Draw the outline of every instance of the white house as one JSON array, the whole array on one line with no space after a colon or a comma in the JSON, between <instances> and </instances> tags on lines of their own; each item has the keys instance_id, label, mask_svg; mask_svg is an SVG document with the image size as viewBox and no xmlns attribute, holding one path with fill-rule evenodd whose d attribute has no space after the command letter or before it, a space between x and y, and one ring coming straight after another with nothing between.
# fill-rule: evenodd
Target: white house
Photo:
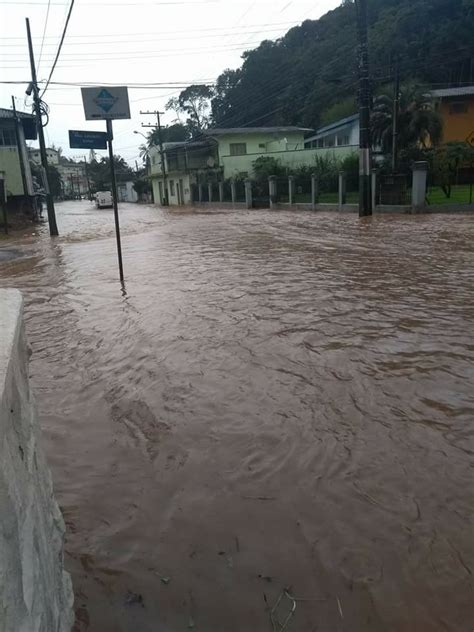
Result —
<instances>
[{"instance_id":1,"label":"white house","mask_svg":"<svg viewBox=\"0 0 474 632\"><path fill-rule=\"evenodd\" d=\"M60 155L58 151L52 148L47 148L46 151L47 159L49 164L58 165L59 163L59 159ZM31 160L37 164L41 164L41 157L40 150L35 148L31 149L30 147L29 152L29 156L30 160Z\"/></svg>"},{"instance_id":2,"label":"white house","mask_svg":"<svg viewBox=\"0 0 474 632\"><path fill-rule=\"evenodd\" d=\"M318 129L315 134L305 139L305 148L330 148L339 147L358 146L359 142L359 114L355 114L339 120Z\"/></svg>"}]
</instances>

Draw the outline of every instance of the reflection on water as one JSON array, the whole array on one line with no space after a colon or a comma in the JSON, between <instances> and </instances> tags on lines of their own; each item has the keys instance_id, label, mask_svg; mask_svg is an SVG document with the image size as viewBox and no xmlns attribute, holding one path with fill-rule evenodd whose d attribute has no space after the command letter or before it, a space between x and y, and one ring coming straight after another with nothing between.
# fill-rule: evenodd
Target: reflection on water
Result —
<instances>
[{"instance_id":1,"label":"reflection on water","mask_svg":"<svg viewBox=\"0 0 474 632\"><path fill-rule=\"evenodd\" d=\"M176 215L151 208L121 205L127 297L120 295L111 212L91 210L87 202L58 205L59 238L52 242L47 235L17 239L13 247L24 256L0 264L0 282L25 292L27 332L32 349L31 372L56 490L68 526L66 559L76 588L77 630L97 632L177 630L234 631L271 629L269 611L285 586L299 599L290 631L461 631L470 629L473 561L472 425L474 406L473 218L466 216L386 216L361 221L350 215L249 211Z\"/></svg>"}]
</instances>

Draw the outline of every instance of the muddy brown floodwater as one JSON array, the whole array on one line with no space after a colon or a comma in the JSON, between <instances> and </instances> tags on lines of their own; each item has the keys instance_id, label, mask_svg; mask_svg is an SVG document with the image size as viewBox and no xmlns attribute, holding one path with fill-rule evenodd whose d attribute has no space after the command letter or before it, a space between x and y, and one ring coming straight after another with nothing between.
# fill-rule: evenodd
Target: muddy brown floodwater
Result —
<instances>
[{"instance_id":1,"label":"muddy brown floodwater","mask_svg":"<svg viewBox=\"0 0 474 632\"><path fill-rule=\"evenodd\" d=\"M45 230L7 242L21 256L0 264L0 283L25 292L27 336L32 349L31 374L56 492L67 523L66 564L72 573L76 598L77 632L272 632L269 610L286 586L298 601L288 632L468 632L472 631L473 533L474 304L474 216L384 216L360 221L355 215L266 211L175 214L146 206L121 205L127 296L119 292L112 212L92 210L87 202L58 204L59 239L51 241ZM292 604L286 596L280 604L281 619Z\"/></svg>"}]
</instances>

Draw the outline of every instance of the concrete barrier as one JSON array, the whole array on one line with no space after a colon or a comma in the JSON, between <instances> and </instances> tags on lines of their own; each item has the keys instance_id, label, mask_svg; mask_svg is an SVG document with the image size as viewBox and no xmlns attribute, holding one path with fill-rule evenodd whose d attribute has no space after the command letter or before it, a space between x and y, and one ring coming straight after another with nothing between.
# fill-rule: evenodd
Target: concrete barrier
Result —
<instances>
[{"instance_id":1,"label":"concrete barrier","mask_svg":"<svg viewBox=\"0 0 474 632\"><path fill-rule=\"evenodd\" d=\"M65 530L63 519L53 495L51 478L40 443L40 435L34 401L28 382L28 354L23 325L23 304L21 294L15 290L0 290L0 632L70 632L73 624L73 595L70 577L63 569L63 538Z\"/></svg>"}]
</instances>

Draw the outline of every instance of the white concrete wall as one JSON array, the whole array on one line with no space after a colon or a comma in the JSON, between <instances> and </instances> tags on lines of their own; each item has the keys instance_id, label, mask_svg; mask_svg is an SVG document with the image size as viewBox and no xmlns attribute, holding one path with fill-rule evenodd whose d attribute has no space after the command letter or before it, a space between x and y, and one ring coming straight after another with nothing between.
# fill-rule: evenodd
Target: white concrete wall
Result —
<instances>
[{"instance_id":1,"label":"white concrete wall","mask_svg":"<svg viewBox=\"0 0 474 632\"><path fill-rule=\"evenodd\" d=\"M73 624L73 595L70 577L63 569L63 549L64 523L53 493L51 478L40 443L40 435L34 401L28 382L28 353L22 319L23 305L20 293L15 290L0 290L0 632L70 632Z\"/></svg>"}]
</instances>

